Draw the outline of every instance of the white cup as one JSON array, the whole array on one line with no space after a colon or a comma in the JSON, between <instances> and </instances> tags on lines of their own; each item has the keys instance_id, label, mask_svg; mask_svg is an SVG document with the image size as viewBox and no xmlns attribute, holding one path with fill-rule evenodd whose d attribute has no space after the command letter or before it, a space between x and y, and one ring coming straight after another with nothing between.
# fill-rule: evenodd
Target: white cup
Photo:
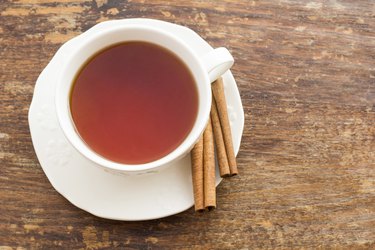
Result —
<instances>
[{"instance_id":1,"label":"white cup","mask_svg":"<svg viewBox=\"0 0 375 250\"><path fill-rule=\"evenodd\" d=\"M71 144L84 156L88 159L107 170L125 174L155 172L186 155L192 148L204 130L210 114L211 102L211 83L228 70L233 65L234 59L226 48L218 48L204 55L199 55L191 49L187 43L174 35L161 29L144 25L123 25L125 26L109 28L103 32L98 32L83 40L79 46L73 50L66 60L61 70L61 76L58 81L55 101L59 123L65 135ZM198 100L199 100L197 117L192 129L183 142L169 154L155 161L142 164L126 164L114 162L105 158L94 151L83 141L76 130L70 111L70 106L69 102L71 89L76 75L84 63L99 51L112 45L128 41L141 41L156 44L171 51L179 57L187 66L190 70L194 78L198 92Z\"/></svg>"}]
</instances>

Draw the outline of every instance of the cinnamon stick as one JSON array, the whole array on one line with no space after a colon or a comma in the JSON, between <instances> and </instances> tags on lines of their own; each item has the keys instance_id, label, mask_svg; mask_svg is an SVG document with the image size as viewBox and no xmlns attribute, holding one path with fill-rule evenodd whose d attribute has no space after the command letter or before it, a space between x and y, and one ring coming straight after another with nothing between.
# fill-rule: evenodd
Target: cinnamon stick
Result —
<instances>
[{"instance_id":1,"label":"cinnamon stick","mask_svg":"<svg viewBox=\"0 0 375 250\"><path fill-rule=\"evenodd\" d=\"M237 175L238 173L236 160L235 158L233 145L230 125L228 117L226 100L224 92L224 88L222 78L218 78L215 82L212 83L212 90L215 102L216 100L217 109L219 116L220 123L223 135L225 147L228 159L229 166L231 175Z\"/></svg>"},{"instance_id":2,"label":"cinnamon stick","mask_svg":"<svg viewBox=\"0 0 375 250\"><path fill-rule=\"evenodd\" d=\"M216 182L215 173L215 162L214 147L214 143L212 129L211 120L209 119L208 123L203 135L204 140L203 145L204 177L204 205L206 209L211 210L216 208L216 189L215 180Z\"/></svg>"},{"instance_id":3,"label":"cinnamon stick","mask_svg":"<svg viewBox=\"0 0 375 250\"><path fill-rule=\"evenodd\" d=\"M214 140L216 147L218 163L221 177L226 177L231 176L228 160L225 147L224 140L222 132L218 113L215 100L212 100L211 113L211 118L214 136Z\"/></svg>"},{"instance_id":4,"label":"cinnamon stick","mask_svg":"<svg viewBox=\"0 0 375 250\"><path fill-rule=\"evenodd\" d=\"M195 211L202 211L205 209L204 202L204 184L203 163L203 134L194 147L191 152L192 168L193 189L194 193L195 209Z\"/></svg>"}]
</instances>

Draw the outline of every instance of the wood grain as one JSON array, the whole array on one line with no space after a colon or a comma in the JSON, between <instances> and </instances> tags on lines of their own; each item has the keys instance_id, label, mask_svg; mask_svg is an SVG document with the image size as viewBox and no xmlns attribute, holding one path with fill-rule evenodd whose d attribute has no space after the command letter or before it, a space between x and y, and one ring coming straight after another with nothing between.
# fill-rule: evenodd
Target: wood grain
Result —
<instances>
[{"instance_id":1,"label":"wood grain","mask_svg":"<svg viewBox=\"0 0 375 250\"><path fill-rule=\"evenodd\" d=\"M369 0L296 1L292 0L256 1L235 0L213 1L179 1L59 0L0 0L0 249L97 249L101 248L154 249L208 248L215 249L298 248L326 248L375 249L375 3ZM147 222L119 222L97 218L73 206L53 189L40 167L34 152L29 133L27 115L36 79L61 44L101 21L132 17L147 17L169 21L191 27L214 46L225 46L231 51L236 61L232 71L236 79L244 106L246 122L240 152L237 159L240 175L222 182L217 190L217 209L211 213L196 214L193 209L171 217Z\"/></svg>"}]
</instances>

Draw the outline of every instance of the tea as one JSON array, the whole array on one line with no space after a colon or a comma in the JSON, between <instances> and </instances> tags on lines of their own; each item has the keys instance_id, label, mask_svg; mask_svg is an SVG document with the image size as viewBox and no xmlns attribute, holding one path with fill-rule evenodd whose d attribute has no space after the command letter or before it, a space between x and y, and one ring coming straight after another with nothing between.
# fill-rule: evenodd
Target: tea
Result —
<instances>
[{"instance_id":1,"label":"tea","mask_svg":"<svg viewBox=\"0 0 375 250\"><path fill-rule=\"evenodd\" d=\"M183 61L170 51L155 44L135 41L118 44L105 49L93 56L81 69L75 78L70 97L70 109L76 130L85 143L94 151L100 155L114 162L129 164L140 164L150 162L161 158L171 152L181 144L190 132L195 122L198 110L198 95L195 81L193 76Z\"/></svg>"}]
</instances>

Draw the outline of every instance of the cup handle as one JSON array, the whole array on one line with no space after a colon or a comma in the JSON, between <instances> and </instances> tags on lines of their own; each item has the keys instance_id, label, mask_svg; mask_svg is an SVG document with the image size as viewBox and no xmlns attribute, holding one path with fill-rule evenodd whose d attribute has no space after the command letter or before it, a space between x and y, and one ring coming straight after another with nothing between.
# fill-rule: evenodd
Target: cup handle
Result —
<instances>
[{"instance_id":1,"label":"cup handle","mask_svg":"<svg viewBox=\"0 0 375 250\"><path fill-rule=\"evenodd\" d=\"M201 58L202 61L208 73L210 82L212 83L233 66L234 60L232 56L228 50L225 48L221 47L213 50L208 53L202 57Z\"/></svg>"}]
</instances>

